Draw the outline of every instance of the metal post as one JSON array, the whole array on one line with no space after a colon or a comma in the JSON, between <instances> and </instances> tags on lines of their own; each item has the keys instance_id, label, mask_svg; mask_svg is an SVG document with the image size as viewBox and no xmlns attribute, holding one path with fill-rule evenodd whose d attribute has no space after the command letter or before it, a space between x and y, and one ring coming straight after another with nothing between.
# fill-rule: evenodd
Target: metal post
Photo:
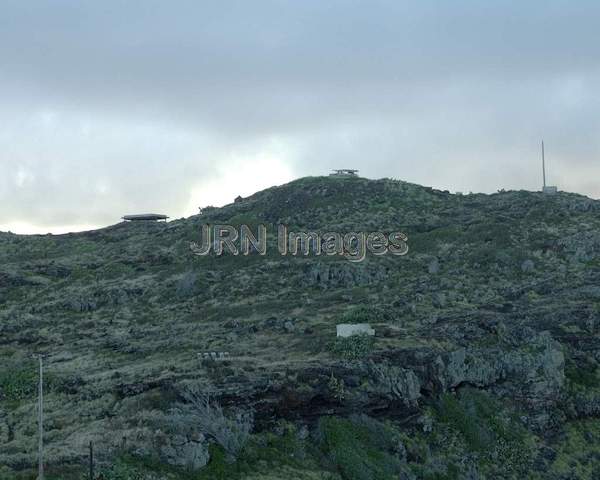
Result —
<instances>
[{"instance_id":1,"label":"metal post","mask_svg":"<svg viewBox=\"0 0 600 480\"><path fill-rule=\"evenodd\" d=\"M39 360L39 377L38 400L38 480L44 480L43 451L43 369L42 356L41 354L38 356Z\"/></svg>"},{"instance_id":2,"label":"metal post","mask_svg":"<svg viewBox=\"0 0 600 480\"><path fill-rule=\"evenodd\" d=\"M89 478L90 480L94 480L94 465L93 448L93 444L91 440L89 443Z\"/></svg>"},{"instance_id":3,"label":"metal post","mask_svg":"<svg viewBox=\"0 0 600 480\"><path fill-rule=\"evenodd\" d=\"M543 176L543 186L545 189L546 185L546 181L545 166L545 160L544 143L542 139L542 158Z\"/></svg>"}]
</instances>

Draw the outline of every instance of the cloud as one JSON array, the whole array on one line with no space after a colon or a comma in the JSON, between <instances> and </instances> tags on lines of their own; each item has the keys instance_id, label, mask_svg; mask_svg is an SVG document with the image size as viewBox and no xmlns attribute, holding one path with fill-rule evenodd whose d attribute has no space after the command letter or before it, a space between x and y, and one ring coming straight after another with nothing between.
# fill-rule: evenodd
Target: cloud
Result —
<instances>
[{"instance_id":1,"label":"cloud","mask_svg":"<svg viewBox=\"0 0 600 480\"><path fill-rule=\"evenodd\" d=\"M176 217L193 213L197 205L222 203L294 176L325 174L331 168L355 167L368 177L393 177L453 190L494 191L499 188L539 188L539 140L546 139L550 181L598 198L600 187L589 179L600 175L600 121L599 117L600 45L597 40L600 6L594 2L482 2L312 1L208 2L42 1L31 4L10 0L0 8L0 225L31 224L30 230L113 224L124 213L155 210Z\"/></svg>"}]
</instances>

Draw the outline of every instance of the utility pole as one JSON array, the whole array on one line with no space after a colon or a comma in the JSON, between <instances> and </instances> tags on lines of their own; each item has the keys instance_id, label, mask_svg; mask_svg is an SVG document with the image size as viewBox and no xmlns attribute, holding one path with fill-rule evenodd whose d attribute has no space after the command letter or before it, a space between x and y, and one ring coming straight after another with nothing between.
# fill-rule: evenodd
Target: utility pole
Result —
<instances>
[{"instance_id":1,"label":"utility pole","mask_svg":"<svg viewBox=\"0 0 600 480\"><path fill-rule=\"evenodd\" d=\"M39 363L39 377L38 400L38 480L44 480L43 451L43 367L42 354L38 355Z\"/></svg>"},{"instance_id":2,"label":"utility pole","mask_svg":"<svg viewBox=\"0 0 600 480\"><path fill-rule=\"evenodd\" d=\"M89 478L90 480L94 480L94 465L93 448L93 444L91 440L89 443Z\"/></svg>"},{"instance_id":3,"label":"utility pole","mask_svg":"<svg viewBox=\"0 0 600 480\"><path fill-rule=\"evenodd\" d=\"M545 157L544 146L544 142L542 139L542 158L543 176L543 186L545 189L546 185L546 181L545 166Z\"/></svg>"}]
</instances>

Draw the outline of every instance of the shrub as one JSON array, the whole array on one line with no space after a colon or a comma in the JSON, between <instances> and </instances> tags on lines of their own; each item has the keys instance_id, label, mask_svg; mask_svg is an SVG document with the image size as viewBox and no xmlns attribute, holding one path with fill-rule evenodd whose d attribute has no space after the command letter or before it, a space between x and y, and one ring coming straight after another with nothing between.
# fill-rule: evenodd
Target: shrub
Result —
<instances>
[{"instance_id":1,"label":"shrub","mask_svg":"<svg viewBox=\"0 0 600 480\"><path fill-rule=\"evenodd\" d=\"M192 480L193 476L187 472L161 463L150 457L146 457L126 455L121 455L113 460L111 464L100 470L99 475L94 477L99 480ZM88 475L76 477L87 480ZM67 480L62 477L57 477L57 480Z\"/></svg>"},{"instance_id":2,"label":"shrub","mask_svg":"<svg viewBox=\"0 0 600 480\"><path fill-rule=\"evenodd\" d=\"M329 389L337 400L340 401L344 400L346 394L345 387L345 383L343 379L339 379L332 374L332 373L328 383L328 387Z\"/></svg>"},{"instance_id":3,"label":"shrub","mask_svg":"<svg viewBox=\"0 0 600 480\"><path fill-rule=\"evenodd\" d=\"M326 417L319 420L320 447L337 469L344 480L396 480L401 470L401 461L393 455L387 452L385 447L391 447L391 445L380 445L380 438L375 438L372 429L367 426L363 420L359 422L333 417Z\"/></svg>"},{"instance_id":4,"label":"shrub","mask_svg":"<svg viewBox=\"0 0 600 480\"><path fill-rule=\"evenodd\" d=\"M24 399L28 397L35 397L37 391L38 379L38 374L34 369L26 370L22 369L18 370L0 372L0 399L5 399L14 401Z\"/></svg>"},{"instance_id":5,"label":"shrub","mask_svg":"<svg viewBox=\"0 0 600 480\"><path fill-rule=\"evenodd\" d=\"M501 403L488 393L474 389L466 388L457 395L445 394L440 398L437 407L437 414L438 420L459 434L465 442L467 448L478 456L489 469L499 468L504 472L521 473L527 471L533 458L534 446L527 432L517 419L516 414L505 409Z\"/></svg>"},{"instance_id":6,"label":"shrub","mask_svg":"<svg viewBox=\"0 0 600 480\"><path fill-rule=\"evenodd\" d=\"M221 446L215 445L214 444L209 447L210 457L211 458L210 463L198 474L198 480L239 480L241 476L240 472L241 466L236 463L232 463L228 455Z\"/></svg>"},{"instance_id":7,"label":"shrub","mask_svg":"<svg viewBox=\"0 0 600 480\"><path fill-rule=\"evenodd\" d=\"M565 376L569 382L578 386L590 389L600 387L600 381L598 378L598 369L597 365L586 359L579 361L579 365L571 359L567 359L565 367Z\"/></svg>"},{"instance_id":8,"label":"shrub","mask_svg":"<svg viewBox=\"0 0 600 480\"><path fill-rule=\"evenodd\" d=\"M341 318L341 323L367 323L388 322L392 322L396 317L396 312L392 309L385 306L362 305L353 308L344 313Z\"/></svg>"},{"instance_id":9,"label":"shrub","mask_svg":"<svg viewBox=\"0 0 600 480\"><path fill-rule=\"evenodd\" d=\"M332 346L333 353L346 360L358 360L363 358L370 354L373 349L374 339L372 336L365 334L357 334L346 337L340 337L336 339Z\"/></svg>"},{"instance_id":10,"label":"shrub","mask_svg":"<svg viewBox=\"0 0 600 480\"><path fill-rule=\"evenodd\" d=\"M218 402L211 400L210 395L204 393L196 386L190 386L183 393L183 397L188 402L186 406L179 410L180 420L189 419L197 425L200 431L213 440L223 448L230 460L235 460L249 438L254 423L252 413L246 412L238 412L231 418L227 417Z\"/></svg>"},{"instance_id":11,"label":"shrub","mask_svg":"<svg viewBox=\"0 0 600 480\"><path fill-rule=\"evenodd\" d=\"M123 462L118 462L101 472L101 478L104 480L145 480L146 478L144 471L141 469Z\"/></svg>"},{"instance_id":12,"label":"shrub","mask_svg":"<svg viewBox=\"0 0 600 480\"><path fill-rule=\"evenodd\" d=\"M176 295L181 298L185 298L190 297L196 294L200 290L199 286L198 275L192 271L188 271L183 274L179 280L176 285Z\"/></svg>"},{"instance_id":13,"label":"shrub","mask_svg":"<svg viewBox=\"0 0 600 480\"><path fill-rule=\"evenodd\" d=\"M492 446L493 442L493 438L490 431L486 427L485 423L478 418L482 415L487 416L487 412L479 412L476 406L466 405L458 399L455 395L449 394L443 394L439 401L437 411L439 419L444 423L448 424L461 433L467 444L470 449L476 451L484 451Z\"/></svg>"},{"instance_id":14,"label":"shrub","mask_svg":"<svg viewBox=\"0 0 600 480\"><path fill-rule=\"evenodd\" d=\"M29 398L37 397L39 374L37 368L33 365L29 368L18 367L15 365L12 369L10 366L5 370L0 370L0 400L19 401ZM45 393L58 390L62 387L60 379L50 372L44 372L44 389Z\"/></svg>"}]
</instances>

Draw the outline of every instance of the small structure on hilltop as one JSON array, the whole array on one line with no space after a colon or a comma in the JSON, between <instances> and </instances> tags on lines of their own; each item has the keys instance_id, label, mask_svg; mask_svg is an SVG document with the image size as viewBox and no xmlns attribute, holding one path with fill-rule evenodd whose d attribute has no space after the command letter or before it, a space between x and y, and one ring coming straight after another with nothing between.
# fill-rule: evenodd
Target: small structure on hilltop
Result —
<instances>
[{"instance_id":1,"label":"small structure on hilltop","mask_svg":"<svg viewBox=\"0 0 600 480\"><path fill-rule=\"evenodd\" d=\"M545 161L545 159L544 142L542 140L542 156L543 184L542 193L553 195L551 194L556 194L558 190L556 186L547 186L546 183Z\"/></svg>"},{"instance_id":2,"label":"small structure on hilltop","mask_svg":"<svg viewBox=\"0 0 600 480\"><path fill-rule=\"evenodd\" d=\"M234 200L234 203L239 203L243 201L243 197L242 197L238 195Z\"/></svg>"},{"instance_id":3,"label":"small structure on hilltop","mask_svg":"<svg viewBox=\"0 0 600 480\"><path fill-rule=\"evenodd\" d=\"M158 221L162 220L166 222L169 217L165 215L159 214L153 214L140 214L126 215L121 218L125 221Z\"/></svg>"},{"instance_id":4,"label":"small structure on hilltop","mask_svg":"<svg viewBox=\"0 0 600 480\"><path fill-rule=\"evenodd\" d=\"M349 337L355 335L366 335L373 336L375 335L375 331L370 325L365 323L359 324L338 324L336 327L337 333L337 337Z\"/></svg>"},{"instance_id":5,"label":"small structure on hilltop","mask_svg":"<svg viewBox=\"0 0 600 480\"><path fill-rule=\"evenodd\" d=\"M359 170L351 169L334 169L330 176L335 177L357 177L358 171Z\"/></svg>"}]
</instances>

